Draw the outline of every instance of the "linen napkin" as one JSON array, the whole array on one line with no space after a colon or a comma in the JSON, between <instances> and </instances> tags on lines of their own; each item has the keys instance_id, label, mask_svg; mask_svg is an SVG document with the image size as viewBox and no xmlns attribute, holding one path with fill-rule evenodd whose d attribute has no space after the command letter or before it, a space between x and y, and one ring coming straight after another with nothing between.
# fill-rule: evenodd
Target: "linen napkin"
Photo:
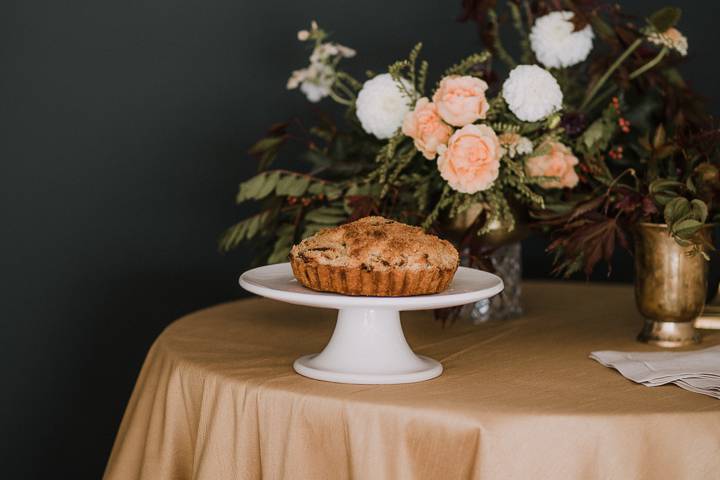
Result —
<instances>
[{"instance_id":1,"label":"linen napkin","mask_svg":"<svg viewBox=\"0 0 720 480\"><path fill-rule=\"evenodd\" d=\"M591 352L590 357L605 366L617 369L624 377L650 387L673 383L687 390L720 399L720 345L700 350L683 352L633 352L601 351Z\"/></svg>"}]
</instances>

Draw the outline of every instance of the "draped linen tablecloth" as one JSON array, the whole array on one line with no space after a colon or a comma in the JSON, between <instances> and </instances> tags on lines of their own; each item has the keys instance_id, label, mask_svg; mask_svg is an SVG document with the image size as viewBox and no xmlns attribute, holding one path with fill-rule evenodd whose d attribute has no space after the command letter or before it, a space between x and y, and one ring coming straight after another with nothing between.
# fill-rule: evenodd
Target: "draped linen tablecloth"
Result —
<instances>
[{"instance_id":1,"label":"draped linen tablecloth","mask_svg":"<svg viewBox=\"0 0 720 480\"><path fill-rule=\"evenodd\" d=\"M641 325L630 287L548 283L526 283L524 296L526 315L515 320L478 326L458 324L443 329L427 311L402 313L406 336L416 352L442 361L445 372L435 380L414 384L373 386L326 383L295 375L290 365L300 355L320 351L332 334L335 312L290 305L258 298L225 304L195 313L170 324L151 348L126 411L106 471L106 480L151 479L376 479L699 479L720 478L720 401L671 386L651 388L638 385L587 357L594 350L654 350L633 340ZM720 343L717 333L705 338L704 346Z\"/></svg>"}]
</instances>

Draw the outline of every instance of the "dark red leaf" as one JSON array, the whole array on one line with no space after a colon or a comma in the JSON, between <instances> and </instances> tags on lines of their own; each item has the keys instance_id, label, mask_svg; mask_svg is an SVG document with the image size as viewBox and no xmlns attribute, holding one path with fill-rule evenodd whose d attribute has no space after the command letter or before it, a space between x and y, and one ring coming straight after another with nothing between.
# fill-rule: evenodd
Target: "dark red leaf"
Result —
<instances>
[{"instance_id":1,"label":"dark red leaf","mask_svg":"<svg viewBox=\"0 0 720 480\"><path fill-rule=\"evenodd\" d=\"M375 215L379 215L379 206L376 200L372 197L364 195L355 195L346 197L346 200L351 211L349 221L353 221L368 216Z\"/></svg>"}]
</instances>

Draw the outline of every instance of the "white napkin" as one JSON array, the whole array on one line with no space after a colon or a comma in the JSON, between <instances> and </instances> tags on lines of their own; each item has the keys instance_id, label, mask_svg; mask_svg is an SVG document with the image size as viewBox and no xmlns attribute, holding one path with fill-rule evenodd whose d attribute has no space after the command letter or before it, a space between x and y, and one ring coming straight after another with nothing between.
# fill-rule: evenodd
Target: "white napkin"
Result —
<instances>
[{"instance_id":1,"label":"white napkin","mask_svg":"<svg viewBox=\"0 0 720 480\"><path fill-rule=\"evenodd\" d=\"M634 352L600 351L592 352L589 357L608 367L615 368L626 378L650 387L673 383L687 390L720 399L720 345L701 350L682 352Z\"/></svg>"}]
</instances>

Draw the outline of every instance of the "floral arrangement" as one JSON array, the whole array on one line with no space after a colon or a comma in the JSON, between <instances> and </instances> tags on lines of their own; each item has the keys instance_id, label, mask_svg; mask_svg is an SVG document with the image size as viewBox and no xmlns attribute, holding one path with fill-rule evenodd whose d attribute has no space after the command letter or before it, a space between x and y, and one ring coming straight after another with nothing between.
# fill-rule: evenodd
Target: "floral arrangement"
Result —
<instances>
[{"instance_id":1,"label":"floral arrangement","mask_svg":"<svg viewBox=\"0 0 720 480\"><path fill-rule=\"evenodd\" d=\"M669 232L681 246L686 246L688 255L701 254L707 258L706 251L714 249L700 233L718 213L716 198L720 184L718 174L718 151L720 132L711 117L704 111L702 99L688 87L676 67L688 53L688 40L676 27L681 15L679 8L666 7L656 12L643 22L628 16L616 5L610 6L591 1L573 2L573 12L550 12L538 18L528 38L540 64L556 68L566 68L569 60L587 56L584 67L575 69L573 77L562 82L565 91L577 92L577 102L566 102L562 123L568 135L574 139L573 150L581 159L578 169L581 179L579 187L564 195L545 195L545 210L532 212L551 232L554 239L548 250L556 254L556 272L568 276L580 270L589 275L600 260L605 260L611 273L611 260L616 244L629 248L627 239L636 225L643 222L667 224ZM482 2L475 2L466 13L477 19L488 11ZM595 32L602 42L588 57L590 32ZM572 27L565 25L565 46L555 51L551 45L562 45L560 21L572 21ZM502 49L498 37L489 41Z\"/></svg>"},{"instance_id":2,"label":"floral arrangement","mask_svg":"<svg viewBox=\"0 0 720 480\"><path fill-rule=\"evenodd\" d=\"M247 240L258 240L268 263L284 261L292 244L321 229L371 214L382 215L437 231L469 211L476 212L465 239L499 228L513 230L518 212L527 211L555 236L550 249L557 253L557 271L569 274L584 268L588 274L600 259L610 260L616 241L624 246L626 231L639 221L667 221L675 238L699 252L698 230L708 221L719 182L716 154L719 135L675 67L680 57L687 55L688 41L674 27L680 17L677 8L662 8L641 26L615 6L604 6L592 1L561 2L508 1L508 14L498 15L494 1L465 1L463 19L477 21L487 49L450 66L432 87L428 88L428 63L421 59L421 43L414 47L408 56L362 82L340 68L343 60L356 56L355 50L328 40L328 34L315 23L298 33L298 39L313 45L308 67L292 72L286 88L299 90L313 103L328 97L345 108L344 124L339 126L327 115L318 113L316 125L307 126L298 121L275 125L249 152L259 158L259 174L241 184L236 202L256 201L262 205L259 212L228 229L221 239L221 249L228 250ZM282 146L297 143L307 167L302 172L271 168ZM518 36L521 56L518 64L505 49L499 34L501 22L509 20Z\"/></svg>"}]
</instances>

